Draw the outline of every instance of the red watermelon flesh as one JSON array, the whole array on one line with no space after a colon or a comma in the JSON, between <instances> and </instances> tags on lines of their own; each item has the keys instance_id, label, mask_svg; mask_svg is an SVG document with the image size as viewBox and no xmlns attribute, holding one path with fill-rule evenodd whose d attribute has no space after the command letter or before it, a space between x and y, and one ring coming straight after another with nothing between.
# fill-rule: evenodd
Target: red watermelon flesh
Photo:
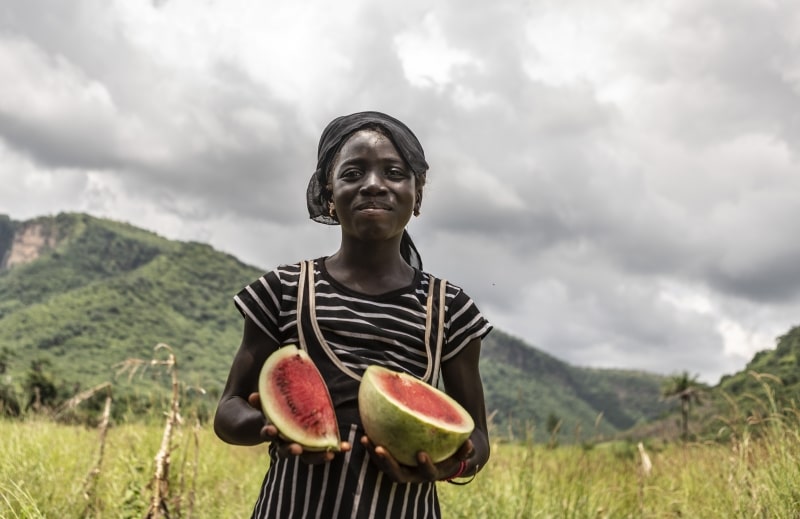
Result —
<instances>
[{"instance_id":1,"label":"red watermelon flesh","mask_svg":"<svg viewBox=\"0 0 800 519\"><path fill-rule=\"evenodd\" d=\"M301 445L306 449L314 451L329 450L338 451L340 447L340 440L337 422L329 392L322 376L305 351L299 349L294 345L288 345L279 349L268 358L261 370L259 380L259 391L262 408L268 420L274 424L282 436Z\"/></svg>"}]
</instances>

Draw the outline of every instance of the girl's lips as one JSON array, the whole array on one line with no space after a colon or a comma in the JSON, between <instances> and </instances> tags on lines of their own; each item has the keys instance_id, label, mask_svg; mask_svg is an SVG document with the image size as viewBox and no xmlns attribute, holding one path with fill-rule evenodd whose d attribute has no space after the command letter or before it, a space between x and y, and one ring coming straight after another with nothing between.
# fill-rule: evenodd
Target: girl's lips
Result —
<instances>
[{"instance_id":1,"label":"girl's lips","mask_svg":"<svg viewBox=\"0 0 800 519\"><path fill-rule=\"evenodd\" d=\"M369 203L364 204L357 205L355 210L364 211L389 211L393 209L389 206L384 204Z\"/></svg>"}]
</instances>

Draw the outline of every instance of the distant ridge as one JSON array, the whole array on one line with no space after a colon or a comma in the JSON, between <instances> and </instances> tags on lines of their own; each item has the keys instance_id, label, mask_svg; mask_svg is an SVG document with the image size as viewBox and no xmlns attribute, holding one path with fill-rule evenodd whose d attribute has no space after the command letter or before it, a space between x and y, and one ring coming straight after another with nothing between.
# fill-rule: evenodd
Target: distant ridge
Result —
<instances>
[{"instance_id":1,"label":"distant ridge","mask_svg":"<svg viewBox=\"0 0 800 519\"><path fill-rule=\"evenodd\" d=\"M34 358L50 359L54 374L67 385L86 387L114 376L114 365L130 357L151 358L154 344L164 342L175 348L183 378L208 390L213 399L221 391L230 362L240 340L241 322L231 303L232 295L264 272L204 243L172 241L132 225L79 213L65 213L18 222L0 214L0 344L11 351L8 376L17 383ZM609 436L664 414L666 408L659 396L664 377L635 371L579 368L567 364L496 328L485 340L481 363L482 377L494 428L517 438L532 433L540 440L548 436L548 424L560 423L561 435Z\"/></svg>"}]
</instances>

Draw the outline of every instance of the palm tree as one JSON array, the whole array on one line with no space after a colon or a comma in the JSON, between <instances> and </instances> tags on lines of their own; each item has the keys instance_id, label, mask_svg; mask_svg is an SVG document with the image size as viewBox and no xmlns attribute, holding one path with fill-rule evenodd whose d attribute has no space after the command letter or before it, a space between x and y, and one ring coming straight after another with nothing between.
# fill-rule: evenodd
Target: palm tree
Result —
<instances>
[{"instance_id":1,"label":"palm tree","mask_svg":"<svg viewBox=\"0 0 800 519\"><path fill-rule=\"evenodd\" d=\"M687 370L668 379L662 389L662 396L668 399L675 398L679 399L681 404L682 430L682 437L683 441L688 441L688 425L690 408L692 403L701 404L701 396L704 390L704 386L697 381L698 375L690 376Z\"/></svg>"}]
</instances>

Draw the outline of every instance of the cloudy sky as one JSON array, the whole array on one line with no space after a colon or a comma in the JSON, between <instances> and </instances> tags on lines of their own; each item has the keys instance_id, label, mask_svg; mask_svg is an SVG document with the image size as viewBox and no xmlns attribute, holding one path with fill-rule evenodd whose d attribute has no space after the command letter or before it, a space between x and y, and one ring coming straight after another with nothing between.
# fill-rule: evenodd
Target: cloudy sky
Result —
<instances>
[{"instance_id":1,"label":"cloudy sky","mask_svg":"<svg viewBox=\"0 0 800 519\"><path fill-rule=\"evenodd\" d=\"M18 220L65 211L80 211L133 223L170 238L201 240L261 268L336 251L338 229L309 222L304 205L305 184L314 167L318 135L332 117L360 110L385 110L409 124L423 143L431 168L421 216L409 225L429 270L464 287L496 326L574 365L641 369L670 375L686 369L710 383L741 369L756 351L774 347L775 339L800 321L800 3L792 0L719 0L411 1L379 4L370 1L140 0L4 0L0 14L0 211Z\"/></svg>"}]
</instances>

